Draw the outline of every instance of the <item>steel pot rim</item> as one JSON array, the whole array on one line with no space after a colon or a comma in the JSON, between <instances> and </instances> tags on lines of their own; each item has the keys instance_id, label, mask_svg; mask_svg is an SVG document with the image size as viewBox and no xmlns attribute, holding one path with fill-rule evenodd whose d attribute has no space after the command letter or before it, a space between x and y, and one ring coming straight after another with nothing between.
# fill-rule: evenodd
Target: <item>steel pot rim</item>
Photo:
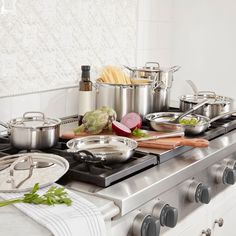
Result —
<instances>
[{"instance_id":1,"label":"steel pot rim","mask_svg":"<svg viewBox=\"0 0 236 236\"><path fill-rule=\"evenodd\" d=\"M215 101L209 101L206 103L206 107L208 105L220 105L231 104L233 101L234 100L230 97L218 95L215 96L211 95L193 94L186 94L188 95L183 95L178 99L182 102L190 104L197 104L199 99L203 100L204 99L215 99ZM195 98L196 100L196 101L194 100Z\"/></svg>"},{"instance_id":2,"label":"steel pot rim","mask_svg":"<svg viewBox=\"0 0 236 236\"><path fill-rule=\"evenodd\" d=\"M133 87L137 87L148 86L152 86L153 81L152 83L152 81L148 81L147 83L133 84L121 84L113 83L115 84L111 83L99 82L98 81L95 83L99 86L112 87L116 86L114 87L121 87L123 88L130 87L128 88Z\"/></svg>"}]
</instances>

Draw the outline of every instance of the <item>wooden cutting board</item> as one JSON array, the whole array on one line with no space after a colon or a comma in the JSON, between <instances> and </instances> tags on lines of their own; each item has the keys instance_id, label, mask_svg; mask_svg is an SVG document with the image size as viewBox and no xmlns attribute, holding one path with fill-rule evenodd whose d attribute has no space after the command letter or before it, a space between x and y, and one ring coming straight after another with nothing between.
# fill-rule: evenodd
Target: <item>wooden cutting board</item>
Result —
<instances>
[{"instance_id":1,"label":"wooden cutting board","mask_svg":"<svg viewBox=\"0 0 236 236\"><path fill-rule=\"evenodd\" d=\"M205 139L192 138L178 137L173 137L171 138L164 138L152 140L147 140L139 142L138 141L138 146L140 147L149 148L162 149L169 150L177 147L178 146L183 146L202 147L206 147L209 145L209 141ZM90 136L92 136L86 133L81 133L78 135L76 135L72 132L68 133L66 133L61 136L61 138L66 139L70 139L83 137ZM152 131L145 131L147 130L143 131L149 136L154 136L159 135L164 133ZM105 131L98 135L116 135L110 131ZM138 138L134 136L130 136L129 138L138 139Z\"/></svg>"}]
</instances>

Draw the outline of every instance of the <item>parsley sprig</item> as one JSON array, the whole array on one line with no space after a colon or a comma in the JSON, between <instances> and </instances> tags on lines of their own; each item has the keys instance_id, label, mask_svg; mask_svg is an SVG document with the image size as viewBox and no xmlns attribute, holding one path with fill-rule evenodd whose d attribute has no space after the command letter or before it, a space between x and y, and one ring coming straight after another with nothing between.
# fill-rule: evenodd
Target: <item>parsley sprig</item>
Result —
<instances>
[{"instance_id":1,"label":"parsley sprig","mask_svg":"<svg viewBox=\"0 0 236 236\"><path fill-rule=\"evenodd\" d=\"M63 187L58 187L54 186L50 187L48 191L44 194L40 196L37 192L39 188L39 183L36 183L33 188L29 193L24 194L24 197L20 198L7 200L3 201L0 202L0 207L16 203L24 203L39 204L50 205L61 204L65 204L68 206L70 206L72 204L72 200L68 197L68 194Z\"/></svg>"},{"instance_id":2,"label":"parsley sprig","mask_svg":"<svg viewBox=\"0 0 236 236\"><path fill-rule=\"evenodd\" d=\"M140 129L136 128L132 131L132 135L136 137L142 138L143 137L149 137L149 135L144 131Z\"/></svg>"}]
</instances>

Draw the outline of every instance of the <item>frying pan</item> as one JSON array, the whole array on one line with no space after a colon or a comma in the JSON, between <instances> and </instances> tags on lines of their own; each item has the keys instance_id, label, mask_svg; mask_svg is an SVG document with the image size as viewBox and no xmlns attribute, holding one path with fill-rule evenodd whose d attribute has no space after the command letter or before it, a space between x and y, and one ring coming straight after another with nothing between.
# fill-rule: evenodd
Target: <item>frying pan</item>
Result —
<instances>
[{"instance_id":1,"label":"frying pan","mask_svg":"<svg viewBox=\"0 0 236 236\"><path fill-rule=\"evenodd\" d=\"M197 135L204 132L205 131L210 127L211 123L217 120L224 118L225 116L229 116L236 112L236 110L232 110L234 111L227 112L215 117L211 119L205 116L194 114L189 115L185 116L185 119L193 119L191 118L197 119L197 123L196 125L188 124L172 123L171 120L175 119L182 114L179 112L164 112L152 113L145 116L145 119L149 121L152 128L157 131L184 131L186 135L187 134L192 135Z\"/></svg>"},{"instance_id":2,"label":"frying pan","mask_svg":"<svg viewBox=\"0 0 236 236\"><path fill-rule=\"evenodd\" d=\"M100 135L92 136L72 139L67 142L67 148L68 146L67 152L77 154L79 154L80 158L90 162L98 162L109 163L122 162L127 160L131 157L138 145L136 141L129 138L119 136L105 135L104 136Z\"/></svg>"}]
</instances>

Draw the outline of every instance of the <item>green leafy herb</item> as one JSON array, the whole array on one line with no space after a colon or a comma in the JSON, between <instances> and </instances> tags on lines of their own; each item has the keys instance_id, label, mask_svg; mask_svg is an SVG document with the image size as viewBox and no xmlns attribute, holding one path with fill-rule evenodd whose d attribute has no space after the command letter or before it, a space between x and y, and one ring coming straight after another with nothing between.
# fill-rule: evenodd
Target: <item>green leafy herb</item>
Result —
<instances>
[{"instance_id":1,"label":"green leafy herb","mask_svg":"<svg viewBox=\"0 0 236 236\"><path fill-rule=\"evenodd\" d=\"M54 186L50 187L48 191L44 194L40 196L37 192L39 188L39 183L36 183L33 188L29 193L24 194L24 197L16 199L7 200L3 201L0 202L0 207L16 203L24 203L39 204L50 205L61 204L65 204L68 206L70 206L72 204L72 200L68 197L68 194L63 187L56 187Z\"/></svg>"},{"instance_id":2,"label":"green leafy herb","mask_svg":"<svg viewBox=\"0 0 236 236\"><path fill-rule=\"evenodd\" d=\"M140 129L136 128L132 131L132 134L133 136L141 138L142 137L148 137L149 135L144 131Z\"/></svg>"},{"instance_id":3,"label":"green leafy herb","mask_svg":"<svg viewBox=\"0 0 236 236\"><path fill-rule=\"evenodd\" d=\"M195 118L190 118L192 119L182 119L178 122L181 124L186 125L196 125L200 122Z\"/></svg>"}]
</instances>

